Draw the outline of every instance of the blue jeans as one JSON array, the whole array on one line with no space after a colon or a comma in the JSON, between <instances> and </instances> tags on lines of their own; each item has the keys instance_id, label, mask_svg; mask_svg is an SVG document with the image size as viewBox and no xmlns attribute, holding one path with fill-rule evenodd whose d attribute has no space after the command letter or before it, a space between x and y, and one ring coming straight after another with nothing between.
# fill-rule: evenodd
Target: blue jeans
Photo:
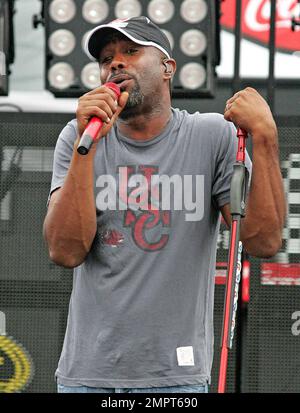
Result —
<instances>
[{"instance_id":1,"label":"blue jeans","mask_svg":"<svg viewBox=\"0 0 300 413\"><path fill-rule=\"evenodd\" d=\"M58 393L208 393L208 385L188 385L176 386L164 387L142 388L99 388L83 386L66 386L59 384L57 386Z\"/></svg>"}]
</instances>

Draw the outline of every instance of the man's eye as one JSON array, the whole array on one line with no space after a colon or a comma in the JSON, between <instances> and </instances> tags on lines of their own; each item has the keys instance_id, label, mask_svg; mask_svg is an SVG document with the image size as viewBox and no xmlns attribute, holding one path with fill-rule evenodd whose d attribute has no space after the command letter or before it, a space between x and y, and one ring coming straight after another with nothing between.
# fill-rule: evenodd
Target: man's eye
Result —
<instances>
[{"instance_id":1,"label":"man's eye","mask_svg":"<svg viewBox=\"0 0 300 413\"><path fill-rule=\"evenodd\" d=\"M110 55L109 57L108 55L106 58L105 56L102 60L101 58L101 64L103 64L108 63L111 59Z\"/></svg>"},{"instance_id":2,"label":"man's eye","mask_svg":"<svg viewBox=\"0 0 300 413\"><path fill-rule=\"evenodd\" d=\"M133 54L137 52L138 50L135 48L129 48L127 51L128 54Z\"/></svg>"}]
</instances>

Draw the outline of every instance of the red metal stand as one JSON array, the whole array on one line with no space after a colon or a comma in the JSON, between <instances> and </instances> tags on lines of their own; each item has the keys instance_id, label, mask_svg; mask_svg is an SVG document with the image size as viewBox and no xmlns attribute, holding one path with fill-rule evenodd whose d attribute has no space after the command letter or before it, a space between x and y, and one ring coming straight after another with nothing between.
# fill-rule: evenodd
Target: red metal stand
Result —
<instances>
[{"instance_id":1,"label":"red metal stand","mask_svg":"<svg viewBox=\"0 0 300 413\"><path fill-rule=\"evenodd\" d=\"M237 132L238 142L238 148L231 185L230 198L230 205L232 218L229 255L228 261L226 287L223 320L222 338L221 345L221 357L219 374L218 393L224 393L226 389L226 381L228 358L228 352L232 347L233 340L238 297L239 282L241 277L241 267L242 244L239 240L240 234L240 228L241 218L245 216L245 201L248 178L248 172L245 166L245 153L247 133L239 128Z\"/></svg>"}]
</instances>

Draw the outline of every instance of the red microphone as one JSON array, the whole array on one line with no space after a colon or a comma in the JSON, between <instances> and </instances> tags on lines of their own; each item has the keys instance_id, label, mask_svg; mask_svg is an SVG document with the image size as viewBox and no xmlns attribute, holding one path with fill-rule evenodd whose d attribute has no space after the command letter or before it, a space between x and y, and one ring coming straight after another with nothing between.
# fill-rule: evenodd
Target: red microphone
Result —
<instances>
[{"instance_id":1,"label":"red microphone","mask_svg":"<svg viewBox=\"0 0 300 413\"><path fill-rule=\"evenodd\" d=\"M99 118L94 116L91 119L85 129L81 137L79 144L77 148L77 152L82 155L88 154L90 148L97 137L99 132L103 125L103 121ZM118 99L121 93L120 89L118 85L112 82L108 82L103 85L107 87L112 90L115 94L117 99Z\"/></svg>"},{"instance_id":2,"label":"red microphone","mask_svg":"<svg viewBox=\"0 0 300 413\"><path fill-rule=\"evenodd\" d=\"M245 157L246 141L248 134L245 130L238 127L237 129L238 145L238 149L236 161L245 163Z\"/></svg>"}]
</instances>

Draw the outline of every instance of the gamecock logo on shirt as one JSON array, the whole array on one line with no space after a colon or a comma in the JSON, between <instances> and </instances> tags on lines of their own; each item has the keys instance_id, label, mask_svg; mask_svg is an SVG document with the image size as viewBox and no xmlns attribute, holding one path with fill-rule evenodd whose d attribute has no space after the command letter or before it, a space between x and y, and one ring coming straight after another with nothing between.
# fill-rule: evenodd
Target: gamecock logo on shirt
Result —
<instances>
[{"instance_id":1,"label":"gamecock logo on shirt","mask_svg":"<svg viewBox=\"0 0 300 413\"><path fill-rule=\"evenodd\" d=\"M117 171L117 176L107 175L100 175L96 181L96 187L100 189L96 197L96 205L99 210L124 211L123 227L131 228L133 239L137 246L146 251L157 251L165 247L169 240L169 229L171 225L171 212L176 211L184 211L183 217L184 221L200 221L204 214L204 175L160 175L158 166L138 165L140 166L118 166ZM104 244L118 245L122 244L123 238L111 232L104 235Z\"/></svg>"}]
</instances>

